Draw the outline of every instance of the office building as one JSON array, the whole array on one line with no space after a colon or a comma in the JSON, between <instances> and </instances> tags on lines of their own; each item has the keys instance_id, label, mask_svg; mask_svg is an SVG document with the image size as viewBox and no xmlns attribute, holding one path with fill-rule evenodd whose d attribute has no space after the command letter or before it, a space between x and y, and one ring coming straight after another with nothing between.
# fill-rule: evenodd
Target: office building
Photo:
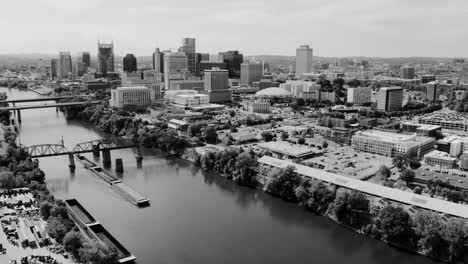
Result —
<instances>
[{"instance_id":1,"label":"office building","mask_svg":"<svg viewBox=\"0 0 468 264\"><path fill-rule=\"evenodd\" d=\"M153 68L156 72L163 73L164 73L164 52L161 52L159 48L156 48L155 51L152 56Z\"/></svg>"},{"instance_id":2,"label":"office building","mask_svg":"<svg viewBox=\"0 0 468 264\"><path fill-rule=\"evenodd\" d=\"M435 81L433 81L426 84L426 99L430 101L439 100L440 94L439 88L438 90L439 83Z\"/></svg>"},{"instance_id":3,"label":"office building","mask_svg":"<svg viewBox=\"0 0 468 264\"><path fill-rule=\"evenodd\" d=\"M61 78L67 78L71 76L72 72L72 60L70 52L61 52L59 53L58 68L58 76Z\"/></svg>"},{"instance_id":4,"label":"office building","mask_svg":"<svg viewBox=\"0 0 468 264\"><path fill-rule=\"evenodd\" d=\"M468 119L463 113L459 113L454 111L441 110L436 112L417 117L417 121L419 124L423 124L440 126L444 129L448 130L461 131L468 132Z\"/></svg>"},{"instance_id":5,"label":"office building","mask_svg":"<svg viewBox=\"0 0 468 264\"><path fill-rule=\"evenodd\" d=\"M250 99L252 100L246 99L248 100L243 100L242 103L244 110L245 110L252 113L256 113L267 114L271 113L271 112L270 108L271 104L269 100L261 99Z\"/></svg>"},{"instance_id":6,"label":"office building","mask_svg":"<svg viewBox=\"0 0 468 264\"><path fill-rule=\"evenodd\" d=\"M188 71L193 74L196 74L196 49L195 38L183 38L182 41L182 45L179 49L178 51L180 52L184 52L186 54L187 58L187 63Z\"/></svg>"},{"instance_id":7,"label":"office building","mask_svg":"<svg viewBox=\"0 0 468 264\"><path fill-rule=\"evenodd\" d=\"M209 70L205 70L204 79L204 89L208 94L210 103L223 102L230 102L232 97L232 92L228 86L228 71L223 69L215 68Z\"/></svg>"},{"instance_id":8,"label":"office building","mask_svg":"<svg viewBox=\"0 0 468 264\"><path fill-rule=\"evenodd\" d=\"M139 87L121 87L111 90L111 98L109 103L111 107L130 109L134 110L137 109L143 109L152 104L150 90L146 87L141 86Z\"/></svg>"},{"instance_id":9,"label":"office building","mask_svg":"<svg viewBox=\"0 0 468 264\"><path fill-rule=\"evenodd\" d=\"M123 71L126 72L136 72L137 70L137 58L132 54L126 54L126 55L123 59Z\"/></svg>"},{"instance_id":10,"label":"office building","mask_svg":"<svg viewBox=\"0 0 468 264\"><path fill-rule=\"evenodd\" d=\"M169 90L203 90L204 88L204 81L202 80L173 80L175 81L171 81L170 85Z\"/></svg>"},{"instance_id":11,"label":"office building","mask_svg":"<svg viewBox=\"0 0 468 264\"><path fill-rule=\"evenodd\" d=\"M296 61L295 74L296 78L300 78L304 73L311 73L312 71L313 48L312 50L309 46L309 45L301 45L300 47L296 49Z\"/></svg>"},{"instance_id":12,"label":"office building","mask_svg":"<svg viewBox=\"0 0 468 264\"><path fill-rule=\"evenodd\" d=\"M393 157L397 155L414 155L421 156L433 149L435 142L434 138L387 132L376 130L369 130L365 131L360 131L355 133L351 140L351 145L354 150L389 157Z\"/></svg>"},{"instance_id":13,"label":"office building","mask_svg":"<svg viewBox=\"0 0 468 264\"><path fill-rule=\"evenodd\" d=\"M50 72L50 79L52 79L57 78L59 73L58 70L59 60L57 59L51 59Z\"/></svg>"},{"instance_id":14,"label":"office building","mask_svg":"<svg viewBox=\"0 0 468 264\"><path fill-rule=\"evenodd\" d=\"M378 91L377 98L377 108L378 110L388 112L401 110L403 101L403 90L401 87L395 86L393 87L383 87Z\"/></svg>"},{"instance_id":15,"label":"office building","mask_svg":"<svg viewBox=\"0 0 468 264\"><path fill-rule=\"evenodd\" d=\"M115 72L113 43L102 43L98 42L98 72L102 74L103 77L107 77L109 72Z\"/></svg>"},{"instance_id":16,"label":"office building","mask_svg":"<svg viewBox=\"0 0 468 264\"><path fill-rule=\"evenodd\" d=\"M214 62L224 62L224 56L221 54L209 54L209 59L207 60Z\"/></svg>"},{"instance_id":17,"label":"office building","mask_svg":"<svg viewBox=\"0 0 468 264\"><path fill-rule=\"evenodd\" d=\"M228 70L229 74L229 78L234 78L239 79L241 74L241 65L243 62L243 55L237 51L227 51L225 52L220 52L219 55L221 55L224 63L226 64L226 69Z\"/></svg>"},{"instance_id":18,"label":"office building","mask_svg":"<svg viewBox=\"0 0 468 264\"><path fill-rule=\"evenodd\" d=\"M77 55L76 61L75 70L74 72L76 76L81 77L87 72L89 67L90 67L91 60L90 53L88 52L79 52Z\"/></svg>"},{"instance_id":19,"label":"office building","mask_svg":"<svg viewBox=\"0 0 468 264\"><path fill-rule=\"evenodd\" d=\"M405 66L400 68L400 77L403 79L414 79L415 75L415 68L410 66Z\"/></svg>"},{"instance_id":20,"label":"office building","mask_svg":"<svg viewBox=\"0 0 468 264\"><path fill-rule=\"evenodd\" d=\"M240 83L246 85L250 85L254 82L260 81L262 79L263 73L262 69L263 69L262 63L250 62L245 62L241 64L241 66Z\"/></svg>"},{"instance_id":21,"label":"office building","mask_svg":"<svg viewBox=\"0 0 468 264\"><path fill-rule=\"evenodd\" d=\"M180 106L189 107L204 105L208 105L209 103L209 96L205 94L178 94L174 96L173 103Z\"/></svg>"},{"instance_id":22,"label":"office building","mask_svg":"<svg viewBox=\"0 0 468 264\"><path fill-rule=\"evenodd\" d=\"M424 162L426 165L433 166L441 167L450 169L455 168L457 160L456 158L452 157L447 153L436 150L433 150L424 156Z\"/></svg>"},{"instance_id":23,"label":"office building","mask_svg":"<svg viewBox=\"0 0 468 264\"><path fill-rule=\"evenodd\" d=\"M164 54L164 77L165 87L169 90L171 80L183 80L187 79L188 73L188 59L186 54L182 52L169 52Z\"/></svg>"},{"instance_id":24,"label":"office building","mask_svg":"<svg viewBox=\"0 0 468 264\"><path fill-rule=\"evenodd\" d=\"M421 83L424 84L431 82L436 81L436 76L431 74L429 75L422 75L421 78Z\"/></svg>"},{"instance_id":25,"label":"office building","mask_svg":"<svg viewBox=\"0 0 468 264\"><path fill-rule=\"evenodd\" d=\"M205 70L209 70L213 68L226 69L226 65L224 62L210 61L201 61L198 65L200 72L200 76L203 76L205 71Z\"/></svg>"},{"instance_id":26,"label":"office building","mask_svg":"<svg viewBox=\"0 0 468 264\"><path fill-rule=\"evenodd\" d=\"M128 87L143 86L148 88L150 92L151 96L151 100L162 98L164 91L162 87L162 74L153 70L143 70L145 71L129 72L123 72L121 77L122 81L122 87Z\"/></svg>"},{"instance_id":27,"label":"office building","mask_svg":"<svg viewBox=\"0 0 468 264\"><path fill-rule=\"evenodd\" d=\"M371 97L372 89L369 87L351 87L347 88L347 102L360 105L358 104L363 104L371 102Z\"/></svg>"}]
</instances>

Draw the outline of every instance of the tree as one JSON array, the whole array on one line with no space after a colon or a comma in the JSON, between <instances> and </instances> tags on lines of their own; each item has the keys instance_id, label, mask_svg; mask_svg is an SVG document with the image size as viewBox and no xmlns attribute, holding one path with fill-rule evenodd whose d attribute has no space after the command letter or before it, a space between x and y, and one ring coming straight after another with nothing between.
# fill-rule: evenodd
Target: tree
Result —
<instances>
[{"instance_id":1,"label":"tree","mask_svg":"<svg viewBox=\"0 0 468 264\"><path fill-rule=\"evenodd\" d=\"M413 190L415 194L421 194L422 192L422 188L418 186L415 188L413 189L415 190Z\"/></svg>"},{"instance_id":2,"label":"tree","mask_svg":"<svg viewBox=\"0 0 468 264\"><path fill-rule=\"evenodd\" d=\"M443 233L446 229L442 219L438 214L432 212L426 211L418 211L415 215L413 222L416 235L419 237L418 244L421 250L424 254L434 258L439 258L443 256L446 249L446 243L443 237Z\"/></svg>"},{"instance_id":3,"label":"tree","mask_svg":"<svg viewBox=\"0 0 468 264\"><path fill-rule=\"evenodd\" d=\"M376 175L382 180L388 179L391 175L392 173L390 169L385 165L382 165L377 172Z\"/></svg>"},{"instance_id":4,"label":"tree","mask_svg":"<svg viewBox=\"0 0 468 264\"><path fill-rule=\"evenodd\" d=\"M188 138L189 137L193 137L199 135L201 132L201 126L198 124L190 124L187 129Z\"/></svg>"},{"instance_id":5,"label":"tree","mask_svg":"<svg viewBox=\"0 0 468 264\"><path fill-rule=\"evenodd\" d=\"M50 216L51 214L52 204L47 201L43 201L40 205L40 213L43 219L47 220Z\"/></svg>"},{"instance_id":6,"label":"tree","mask_svg":"<svg viewBox=\"0 0 468 264\"><path fill-rule=\"evenodd\" d=\"M239 132L238 131L238 130L236 126L231 126L230 128L230 132L233 133Z\"/></svg>"},{"instance_id":7,"label":"tree","mask_svg":"<svg viewBox=\"0 0 468 264\"><path fill-rule=\"evenodd\" d=\"M287 139L289 136L290 135L286 132L282 132L281 134L281 138L283 141Z\"/></svg>"},{"instance_id":8,"label":"tree","mask_svg":"<svg viewBox=\"0 0 468 264\"><path fill-rule=\"evenodd\" d=\"M59 218L49 218L46 229L50 236L55 239L59 242L62 242L64 237L70 230L73 223L69 221Z\"/></svg>"},{"instance_id":9,"label":"tree","mask_svg":"<svg viewBox=\"0 0 468 264\"><path fill-rule=\"evenodd\" d=\"M325 139L322 143L322 147L325 148L329 147L328 146L328 143Z\"/></svg>"},{"instance_id":10,"label":"tree","mask_svg":"<svg viewBox=\"0 0 468 264\"><path fill-rule=\"evenodd\" d=\"M350 226L355 228L359 228L365 225L369 222L369 215L370 209L369 200L362 193L354 190L352 191L341 189L337 193L336 197L332 206L332 211L338 221L342 223Z\"/></svg>"},{"instance_id":11,"label":"tree","mask_svg":"<svg viewBox=\"0 0 468 264\"><path fill-rule=\"evenodd\" d=\"M263 131L261 134L262 138L265 142L268 142L272 140L274 136L271 132L267 131Z\"/></svg>"},{"instance_id":12,"label":"tree","mask_svg":"<svg viewBox=\"0 0 468 264\"><path fill-rule=\"evenodd\" d=\"M402 155L395 155L392 160L392 164L396 167L397 167L400 172L404 170L402 169L405 169L407 165L407 158Z\"/></svg>"},{"instance_id":13,"label":"tree","mask_svg":"<svg viewBox=\"0 0 468 264\"><path fill-rule=\"evenodd\" d=\"M305 144L305 139L301 137L301 139L300 137L297 141L298 144Z\"/></svg>"},{"instance_id":14,"label":"tree","mask_svg":"<svg viewBox=\"0 0 468 264\"><path fill-rule=\"evenodd\" d=\"M379 213L378 218L380 219L378 228L382 233L384 240L389 242L408 247L411 247L412 243L411 241L413 234L411 227L411 219L408 213L401 207L385 206Z\"/></svg>"},{"instance_id":15,"label":"tree","mask_svg":"<svg viewBox=\"0 0 468 264\"><path fill-rule=\"evenodd\" d=\"M213 126L208 126L207 128L206 126L204 133L204 137L206 142L212 144L216 144L218 139L218 136L216 130Z\"/></svg>"},{"instance_id":16,"label":"tree","mask_svg":"<svg viewBox=\"0 0 468 264\"><path fill-rule=\"evenodd\" d=\"M415 172L409 169L405 169L401 174L399 178L407 183L407 185L413 181L415 177Z\"/></svg>"},{"instance_id":17,"label":"tree","mask_svg":"<svg viewBox=\"0 0 468 264\"><path fill-rule=\"evenodd\" d=\"M100 243L96 241L91 241L93 242L88 242L83 245L79 250L80 261L84 263L101 264L118 264L118 255L115 249L111 248L110 249L105 247Z\"/></svg>"},{"instance_id":18,"label":"tree","mask_svg":"<svg viewBox=\"0 0 468 264\"><path fill-rule=\"evenodd\" d=\"M80 232L76 231L70 231L64 236L63 243L65 250L69 252L77 259L78 255L80 249L83 245L83 240L84 240Z\"/></svg>"},{"instance_id":19,"label":"tree","mask_svg":"<svg viewBox=\"0 0 468 264\"><path fill-rule=\"evenodd\" d=\"M295 189L301 183L301 179L295 171L295 167L289 166L280 170L276 170L272 171L269 175L269 179L266 184L266 190L271 193L275 194L287 201L293 202L297 202L297 197L295 193Z\"/></svg>"},{"instance_id":20,"label":"tree","mask_svg":"<svg viewBox=\"0 0 468 264\"><path fill-rule=\"evenodd\" d=\"M236 114L237 113L233 110L232 109L229 113L229 114L231 118L235 116Z\"/></svg>"},{"instance_id":21,"label":"tree","mask_svg":"<svg viewBox=\"0 0 468 264\"><path fill-rule=\"evenodd\" d=\"M467 225L466 220L453 218L450 218L448 222L445 226L445 230L443 232L444 239L449 243L449 250L448 248L449 256L449 262L453 263L460 259L463 254L465 244L467 241L468 228Z\"/></svg>"}]
</instances>

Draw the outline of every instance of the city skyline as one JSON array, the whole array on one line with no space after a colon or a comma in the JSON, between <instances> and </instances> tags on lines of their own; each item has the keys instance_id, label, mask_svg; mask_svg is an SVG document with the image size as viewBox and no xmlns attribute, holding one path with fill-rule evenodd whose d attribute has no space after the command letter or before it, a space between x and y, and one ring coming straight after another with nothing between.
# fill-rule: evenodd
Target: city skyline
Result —
<instances>
[{"instance_id":1,"label":"city skyline","mask_svg":"<svg viewBox=\"0 0 468 264\"><path fill-rule=\"evenodd\" d=\"M317 56L332 57L355 56L384 57L408 57L413 56L436 57L465 57L467 53L462 43L468 40L464 30L463 18L467 15L468 3L457 0L449 6L437 1L415 1L387 0L378 2L367 0L351 1L300 1L287 5L280 1L250 1L242 0L235 3L223 3L206 0L195 2L184 0L161 2L142 0L132 2L132 6L123 1L92 0L78 1L40 0L22 0L6 5L0 23L10 26L3 29L6 37L0 48L0 54L56 54L60 51L69 51L73 54L79 51L90 51L95 54L97 41L115 43L115 54L122 55L132 53L137 56L150 56L156 47L175 50L180 46L180 38L192 37L197 39L197 52L215 53L225 50L238 50L245 55L280 55L293 56L298 45L309 44Z\"/></svg>"}]
</instances>

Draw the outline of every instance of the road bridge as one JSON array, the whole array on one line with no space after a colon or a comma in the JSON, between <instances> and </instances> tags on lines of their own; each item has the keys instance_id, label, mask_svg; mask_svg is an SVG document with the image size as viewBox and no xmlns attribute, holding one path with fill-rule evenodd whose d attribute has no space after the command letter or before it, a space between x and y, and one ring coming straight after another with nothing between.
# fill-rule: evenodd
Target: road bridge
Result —
<instances>
[{"instance_id":1,"label":"road bridge","mask_svg":"<svg viewBox=\"0 0 468 264\"><path fill-rule=\"evenodd\" d=\"M0 111L4 110L8 111L12 111L30 109L44 108L61 107L68 107L82 105L95 104L99 104L103 102L99 101L85 101L83 102L77 102L57 103L48 104L34 105L26 105L16 106L0 107Z\"/></svg>"},{"instance_id":2,"label":"road bridge","mask_svg":"<svg viewBox=\"0 0 468 264\"><path fill-rule=\"evenodd\" d=\"M58 96L54 97L44 97L38 98L24 99L20 99L8 100L0 101L0 103L9 103L7 104L13 103L11 104L19 103L32 102L51 101L55 101L63 99L68 99L75 98L78 96Z\"/></svg>"}]
</instances>

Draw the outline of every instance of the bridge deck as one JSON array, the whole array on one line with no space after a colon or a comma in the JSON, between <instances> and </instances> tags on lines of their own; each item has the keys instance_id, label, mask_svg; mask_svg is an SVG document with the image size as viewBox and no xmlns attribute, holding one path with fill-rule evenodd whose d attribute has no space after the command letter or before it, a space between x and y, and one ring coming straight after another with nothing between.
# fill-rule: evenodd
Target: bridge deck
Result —
<instances>
[{"instance_id":1,"label":"bridge deck","mask_svg":"<svg viewBox=\"0 0 468 264\"><path fill-rule=\"evenodd\" d=\"M35 105L24 106L4 107L0 107L0 111L7 111L5 110L12 111L17 110L32 109L43 108L60 107L75 106L79 105L94 104L100 104L103 102L99 101L89 101L85 102L78 102L58 103L51 104Z\"/></svg>"},{"instance_id":2,"label":"bridge deck","mask_svg":"<svg viewBox=\"0 0 468 264\"><path fill-rule=\"evenodd\" d=\"M73 154L91 153L94 150L81 150L77 151L71 151L56 153L52 153L37 155L35 155L33 154L29 156L32 158L46 157L59 156ZM135 143L134 145L130 145L120 146L109 148L104 148L107 150L116 150L118 149L133 148L138 146ZM100 149L101 152L104 149Z\"/></svg>"},{"instance_id":3,"label":"bridge deck","mask_svg":"<svg viewBox=\"0 0 468 264\"><path fill-rule=\"evenodd\" d=\"M10 100L0 101L3 103L19 103L30 102L49 101L53 101L63 99L76 98L76 96L62 96L60 97L45 97L41 98L25 99L20 99Z\"/></svg>"}]
</instances>

